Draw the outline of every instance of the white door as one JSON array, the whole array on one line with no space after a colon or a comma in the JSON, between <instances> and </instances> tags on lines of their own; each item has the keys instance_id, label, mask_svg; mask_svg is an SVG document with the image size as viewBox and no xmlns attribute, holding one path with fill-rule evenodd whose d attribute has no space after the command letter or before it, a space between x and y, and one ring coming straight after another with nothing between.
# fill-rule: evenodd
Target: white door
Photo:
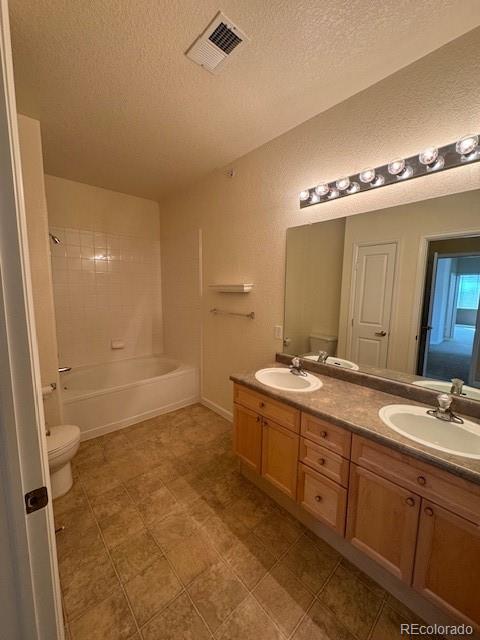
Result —
<instances>
[{"instance_id":1,"label":"white door","mask_svg":"<svg viewBox=\"0 0 480 640\"><path fill-rule=\"evenodd\" d=\"M0 304L0 640L60 640L64 638L51 504L44 506L41 500L27 500L25 495L39 488L50 492L36 337L34 325L20 161L7 4L6 0L0 0Z\"/></svg>"},{"instance_id":2,"label":"white door","mask_svg":"<svg viewBox=\"0 0 480 640\"><path fill-rule=\"evenodd\" d=\"M390 330L390 321L393 293L397 246L394 242L382 244L363 246L358 246L352 283L351 300L353 300L351 321L351 342L349 358L359 365L366 365L374 367L386 368Z\"/></svg>"}]
</instances>

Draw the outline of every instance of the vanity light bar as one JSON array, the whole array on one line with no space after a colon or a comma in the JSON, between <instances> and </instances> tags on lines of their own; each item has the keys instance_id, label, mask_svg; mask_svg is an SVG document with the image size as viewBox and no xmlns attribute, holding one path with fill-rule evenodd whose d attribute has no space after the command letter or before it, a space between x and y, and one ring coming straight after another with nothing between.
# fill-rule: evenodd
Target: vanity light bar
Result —
<instances>
[{"instance_id":1,"label":"vanity light bar","mask_svg":"<svg viewBox=\"0 0 480 640\"><path fill-rule=\"evenodd\" d=\"M300 208L304 208L361 192L367 191L399 182L420 177L478 161L480 160L479 134L471 134L463 137L453 143L440 147L428 147L418 154L404 159L399 158L379 167L365 169L352 176L346 176L329 183L321 183L303 191L299 194L300 202Z\"/></svg>"}]
</instances>

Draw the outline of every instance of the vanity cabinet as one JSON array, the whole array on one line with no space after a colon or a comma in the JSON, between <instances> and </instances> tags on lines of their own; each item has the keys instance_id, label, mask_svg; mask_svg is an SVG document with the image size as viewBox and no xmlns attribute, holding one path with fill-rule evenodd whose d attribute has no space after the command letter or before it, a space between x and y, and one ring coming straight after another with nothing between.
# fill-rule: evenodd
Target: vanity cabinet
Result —
<instances>
[{"instance_id":1,"label":"vanity cabinet","mask_svg":"<svg viewBox=\"0 0 480 640\"><path fill-rule=\"evenodd\" d=\"M273 400L268 397L240 385L235 385L234 394L234 450L238 457L251 469L266 479L273 485L294 500L296 500L300 419L300 412L288 405Z\"/></svg>"},{"instance_id":2,"label":"vanity cabinet","mask_svg":"<svg viewBox=\"0 0 480 640\"><path fill-rule=\"evenodd\" d=\"M442 470L361 437L354 435L352 446L352 460L348 501L347 536L351 543L399 578L411 585L425 597L466 623L480 629L480 487Z\"/></svg>"},{"instance_id":3,"label":"vanity cabinet","mask_svg":"<svg viewBox=\"0 0 480 640\"><path fill-rule=\"evenodd\" d=\"M234 450L237 456L251 469L257 473L261 473L262 439L262 430L261 417L251 410L236 404L234 406L234 432L233 436Z\"/></svg>"},{"instance_id":4,"label":"vanity cabinet","mask_svg":"<svg viewBox=\"0 0 480 640\"><path fill-rule=\"evenodd\" d=\"M297 468L299 436L290 430L263 417L262 422L262 456L261 475L271 482L271 483L290 497L295 500L296 496L297 478Z\"/></svg>"},{"instance_id":5,"label":"vanity cabinet","mask_svg":"<svg viewBox=\"0 0 480 640\"><path fill-rule=\"evenodd\" d=\"M403 581L410 582L412 578L418 522L421 498L410 491L382 477L352 463L351 467L348 511L347 538L356 547Z\"/></svg>"},{"instance_id":6,"label":"vanity cabinet","mask_svg":"<svg viewBox=\"0 0 480 640\"><path fill-rule=\"evenodd\" d=\"M476 629L480 630L480 486L444 470L367 438L360 436L320 418L273 399L239 384L234 385L234 447L236 453L245 465L294 500L312 516L348 539L352 545L435 604Z\"/></svg>"},{"instance_id":7,"label":"vanity cabinet","mask_svg":"<svg viewBox=\"0 0 480 640\"><path fill-rule=\"evenodd\" d=\"M469 624L480 626L480 524L471 522L425 499L421 508L413 586L425 597Z\"/></svg>"}]
</instances>

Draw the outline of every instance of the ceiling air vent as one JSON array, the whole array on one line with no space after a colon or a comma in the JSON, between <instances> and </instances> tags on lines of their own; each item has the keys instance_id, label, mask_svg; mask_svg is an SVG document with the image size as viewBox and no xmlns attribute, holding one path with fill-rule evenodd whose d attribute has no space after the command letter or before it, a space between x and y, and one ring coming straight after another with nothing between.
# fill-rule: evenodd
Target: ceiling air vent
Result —
<instances>
[{"instance_id":1,"label":"ceiling air vent","mask_svg":"<svg viewBox=\"0 0 480 640\"><path fill-rule=\"evenodd\" d=\"M223 14L219 12L205 30L187 51L186 56L212 73L217 73L223 65L228 59L232 52L247 40L246 35Z\"/></svg>"}]
</instances>

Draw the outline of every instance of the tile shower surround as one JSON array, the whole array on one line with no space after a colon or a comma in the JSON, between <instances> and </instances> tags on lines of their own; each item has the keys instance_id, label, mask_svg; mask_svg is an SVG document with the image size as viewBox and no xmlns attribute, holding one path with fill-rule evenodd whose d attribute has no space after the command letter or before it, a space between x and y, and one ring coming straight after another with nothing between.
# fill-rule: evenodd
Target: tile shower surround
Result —
<instances>
[{"instance_id":1,"label":"tile shower surround","mask_svg":"<svg viewBox=\"0 0 480 640\"><path fill-rule=\"evenodd\" d=\"M51 252L53 283L60 366L78 366L102 363L126 358L161 352L160 241L124 235L69 228L51 227L50 231L61 240L61 244L51 244ZM115 350L111 348L111 340L122 340L126 344L124 349Z\"/></svg>"}]
</instances>

